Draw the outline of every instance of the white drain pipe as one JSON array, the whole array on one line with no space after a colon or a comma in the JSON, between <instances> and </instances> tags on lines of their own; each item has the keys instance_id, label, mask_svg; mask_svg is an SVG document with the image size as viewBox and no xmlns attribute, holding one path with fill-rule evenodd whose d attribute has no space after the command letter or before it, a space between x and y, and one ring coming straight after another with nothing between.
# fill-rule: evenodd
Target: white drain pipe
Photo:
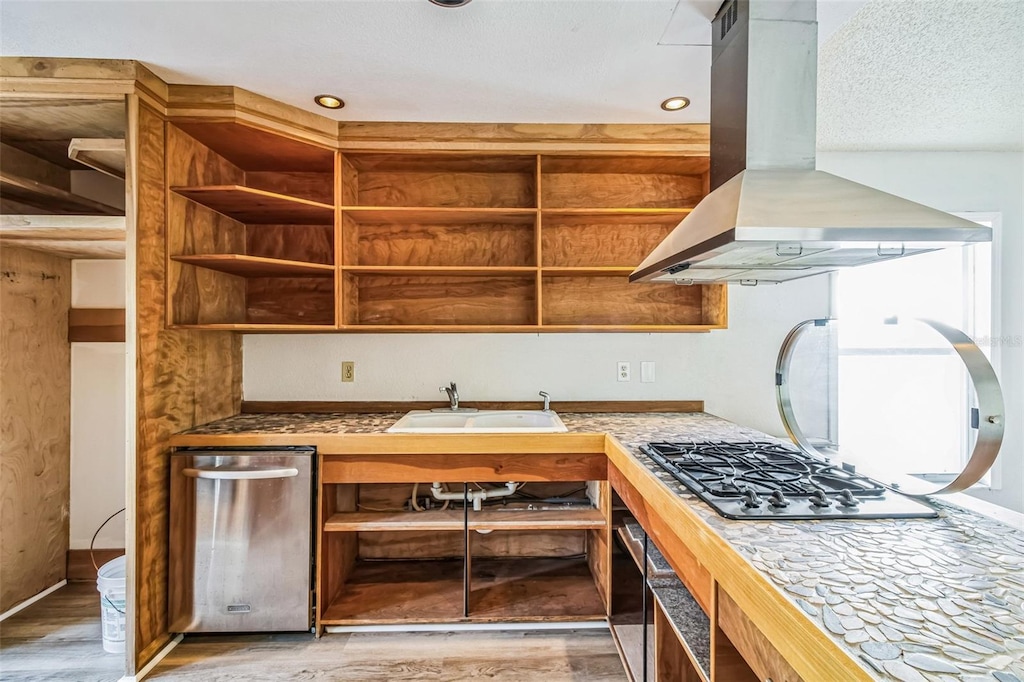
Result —
<instances>
[{"instance_id":1,"label":"white drain pipe","mask_svg":"<svg viewBox=\"0 0 1024 682\"><path fill-rule=\"evenodd\" d=\"M483 500L488 499L506 497L515 493L519 486L517 482L507 482L504 488L500 488L485 490L468 491L468 499L472 501L474 511L478 511L482 510L482 504ZM466 493L462 492L447 492L443 490L440 482L434 482L431 488L431 492L434 498L439 501L462 500L466 498Z\"/></svg>"}]
</instances>

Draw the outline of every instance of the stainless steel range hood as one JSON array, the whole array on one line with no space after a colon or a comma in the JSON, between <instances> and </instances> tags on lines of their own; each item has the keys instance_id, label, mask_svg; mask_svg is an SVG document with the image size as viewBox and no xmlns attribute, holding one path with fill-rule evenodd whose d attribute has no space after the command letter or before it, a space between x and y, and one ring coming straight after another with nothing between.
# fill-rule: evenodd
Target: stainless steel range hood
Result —
<instances>
[{"instance_id":1,"label":"stainless steel range hood","mask_svg":"<svg viewBox=\"0 0 1024 682\"><path fill-rule=\"evenodd\" d=\"M713 22L711 97L711 191L630 276L630 281L778 283L848 267L974 242L991 241L990 228L815 169L817 52L816 6L814 0L730 0L723 5Z\"/></svg>"}]
</instances>

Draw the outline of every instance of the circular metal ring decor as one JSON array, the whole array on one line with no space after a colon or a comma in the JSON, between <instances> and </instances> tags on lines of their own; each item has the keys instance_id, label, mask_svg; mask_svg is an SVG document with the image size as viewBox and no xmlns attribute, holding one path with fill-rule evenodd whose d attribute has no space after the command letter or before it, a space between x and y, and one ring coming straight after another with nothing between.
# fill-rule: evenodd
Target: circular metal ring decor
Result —
<instances>
[{"instance_id":1,"label":"circular metal ring decor","mask_svg":"<svg viewBox=\"0 0 1024 682\"><path fill-rule=\"evenodd\" d=\"M991 467L995 461L1001 446L1004 430L1004 406L1002 394L995 372L987 358L970 337L960 330L933 320L917 319L942 336L953 348L965 366L976 393L979 413L977 440L966 466L952 481L940 487L931 489L928 483L922 480L919 485L909 486L901 483L898 490L906 494L919 496L960 492L975 484ZM800 428L794 413L788 378L796 343L810 330L836 320L805 320L790 331L780 349L776 367L776 394L781 417L788 435L804 452L815 453L819 452Z\"/></svg>"}]
</instances>

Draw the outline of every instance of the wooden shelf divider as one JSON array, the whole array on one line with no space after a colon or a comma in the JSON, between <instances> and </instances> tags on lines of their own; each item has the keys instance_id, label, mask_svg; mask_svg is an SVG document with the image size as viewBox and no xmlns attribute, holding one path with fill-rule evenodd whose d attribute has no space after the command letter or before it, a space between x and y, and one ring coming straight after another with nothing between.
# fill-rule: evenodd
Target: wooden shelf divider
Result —
<instances>
[{"instance_id":1,"label":"wooden shelf divider","mask_svg":"<svg viewBox=\"0 0 1024 682\"><path fill-rule=\"evenodd\" d=\"M293 224L332 225L334 221L334 207L328 204L238 185L214 185L195 187L172 187L171 191L226 216L247 224Z\"/></svg>"},{"instance_id":2,"label":"wooden shelf divider","mask_svg":"<svg viewBox=\"0 0 1024 682\"><path fill-rule=\"evenodd\" d=\"M334 276L336 268L332 265L237 254L195 254L170 256L174 261L243 277L302 277L329 278Z\"/></svg>"}]
</instances>

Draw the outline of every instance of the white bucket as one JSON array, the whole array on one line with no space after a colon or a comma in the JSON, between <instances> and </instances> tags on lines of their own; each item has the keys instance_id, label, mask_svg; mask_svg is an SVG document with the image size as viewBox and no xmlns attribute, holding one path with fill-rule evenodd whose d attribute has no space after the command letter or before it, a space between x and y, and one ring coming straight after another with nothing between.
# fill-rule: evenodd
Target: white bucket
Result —
<instances>
[{"instance_id":1,"label":"white bucket","mask_svg":"<svg viewBox=\"0 0 1024 682\"><path fill-rule=\"evenodd\" d=\"M125 653L126 617L125 613L126 603L126 556L121 556L105 564L98 569L97 588L101 596L102 638L104 651L111 653Z\"/></svg>"}]
</instances>

